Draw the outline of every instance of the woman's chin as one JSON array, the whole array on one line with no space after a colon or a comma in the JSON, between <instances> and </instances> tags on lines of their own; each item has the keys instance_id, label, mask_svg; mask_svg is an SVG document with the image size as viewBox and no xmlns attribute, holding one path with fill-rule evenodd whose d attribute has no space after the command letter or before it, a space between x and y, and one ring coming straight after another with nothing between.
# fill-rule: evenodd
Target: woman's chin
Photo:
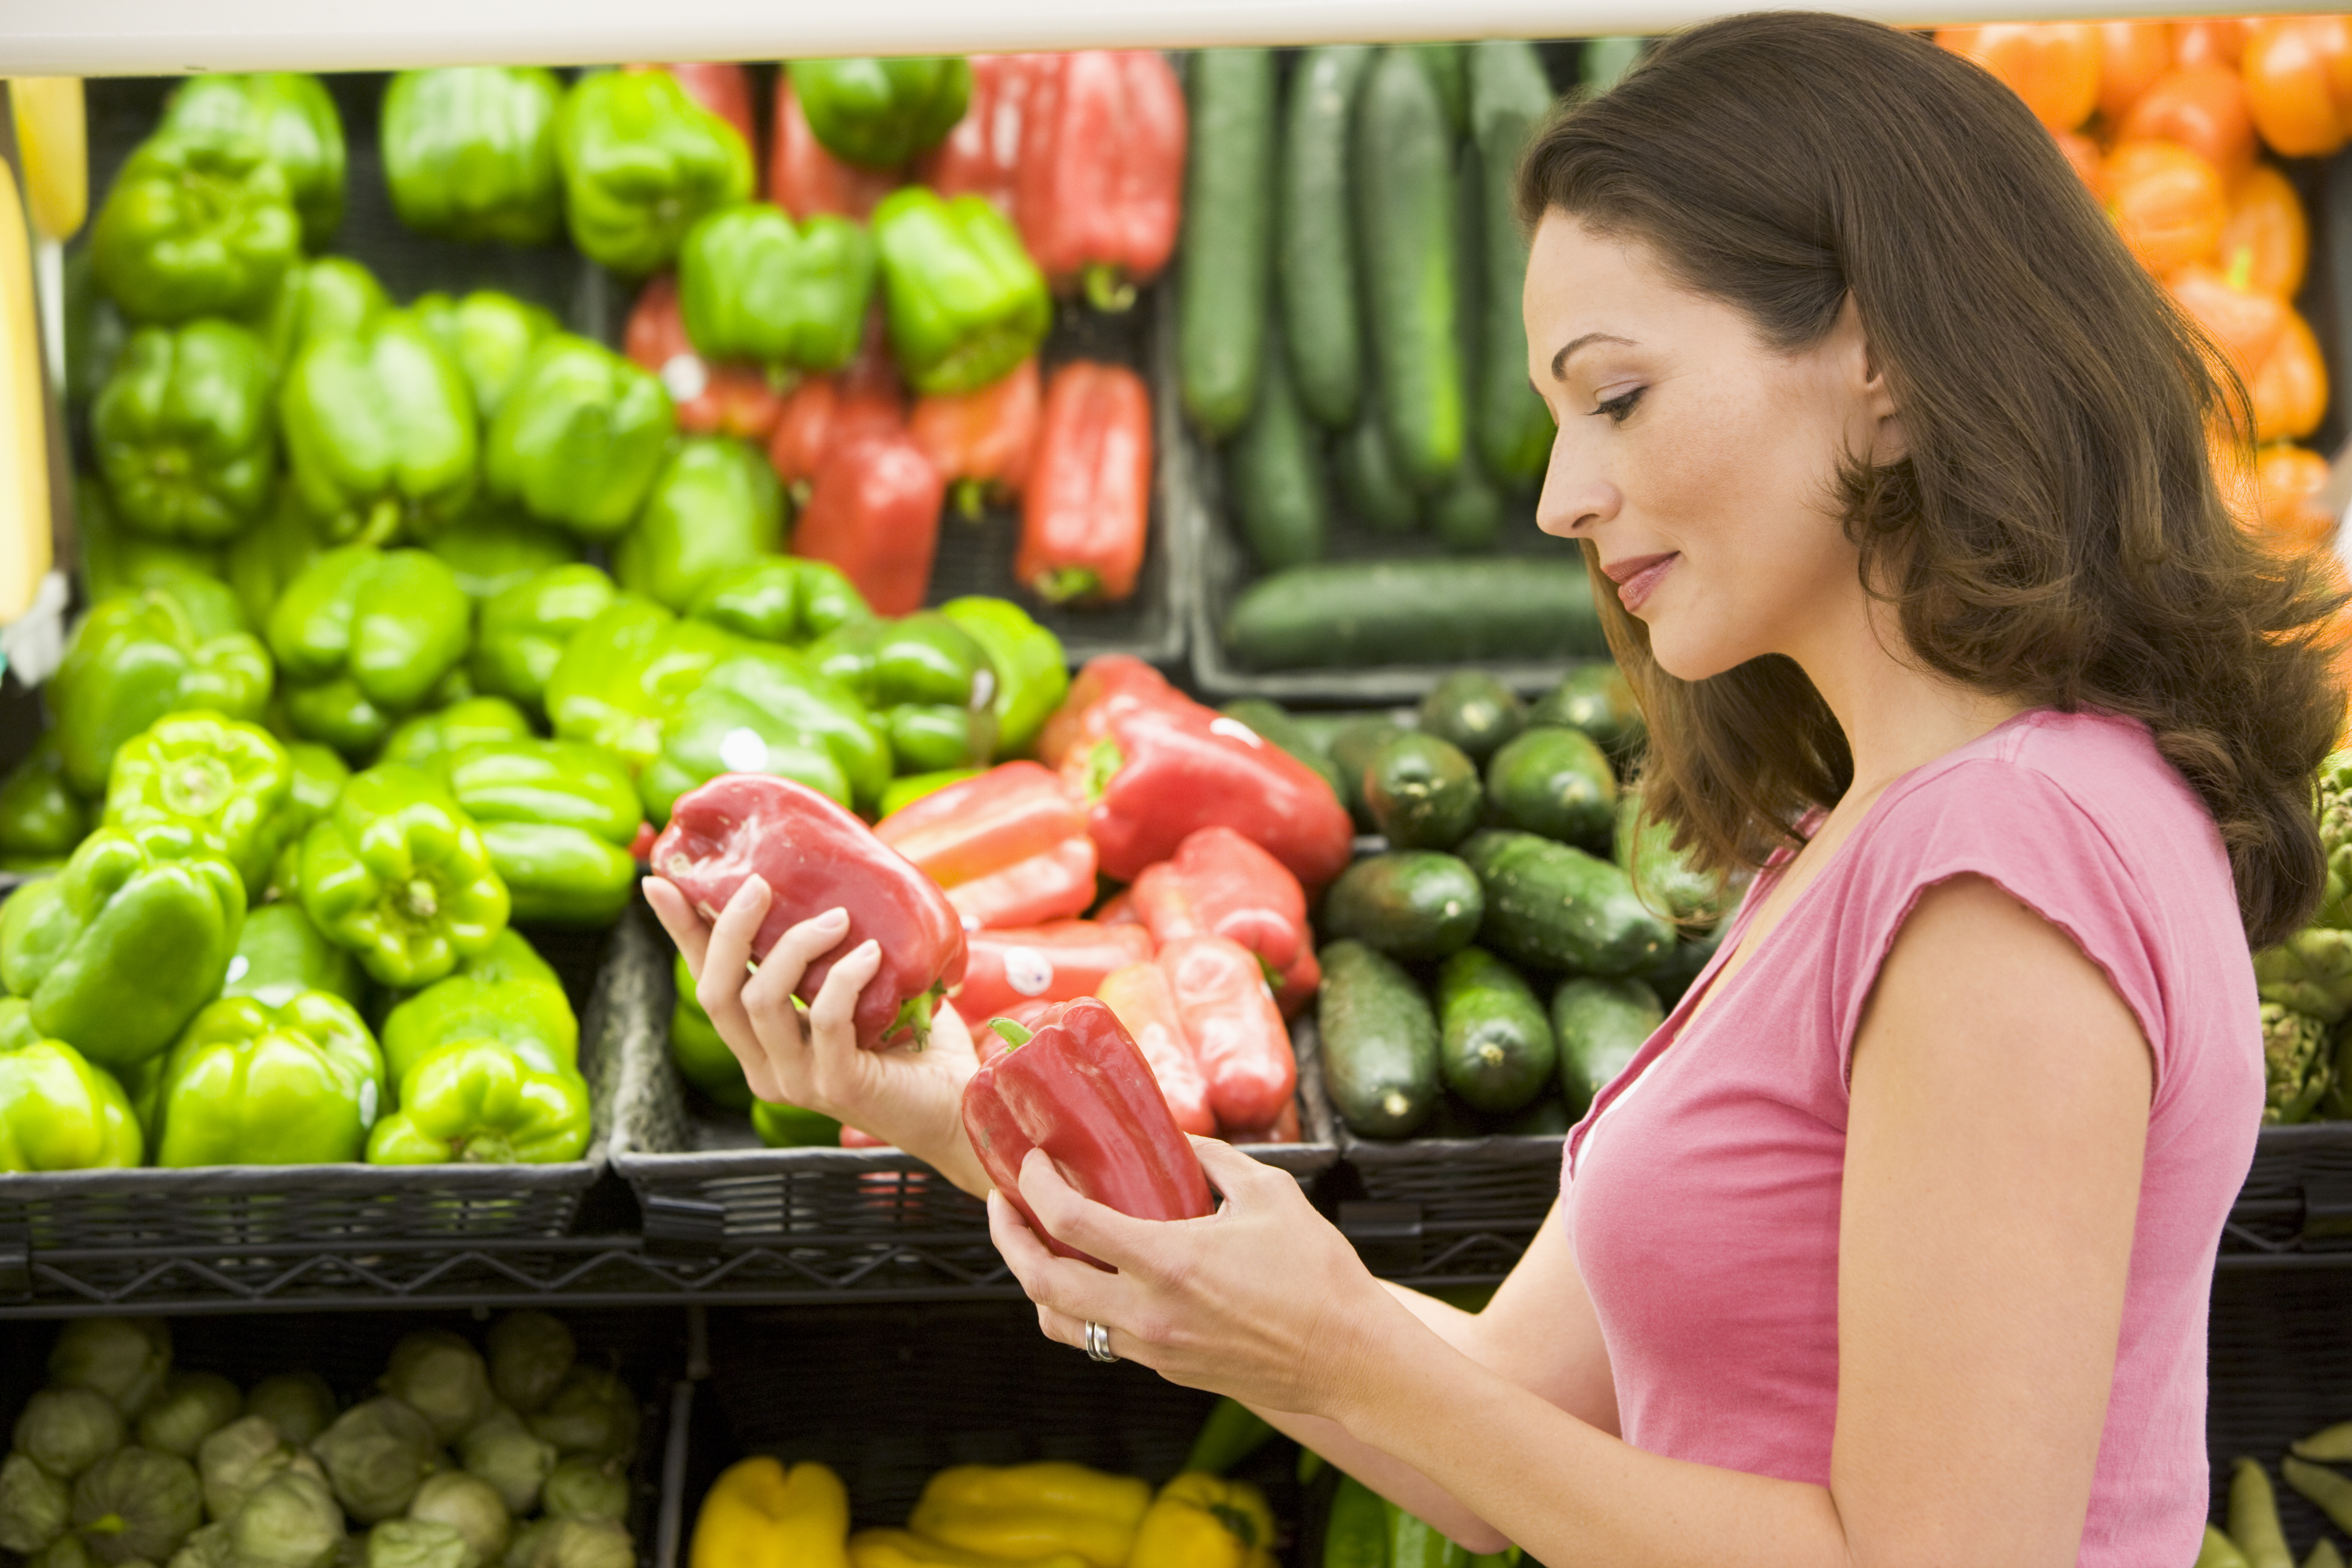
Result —
<instances>
[{"instance_id":1,"label":"woman's chin","mask_svg":"<svg viewBox=\"0 0 2352 1568\"><path fill-rule=\"evenodd\" d=\"M1686 683L1698 681L1718 675L1756 656L1736 650L1716 636L1689 638L1676 637L1673 616L1666 616L1649 625L1649 649L1655 665L1666 674Z\"/></svg>"}]
</instances>

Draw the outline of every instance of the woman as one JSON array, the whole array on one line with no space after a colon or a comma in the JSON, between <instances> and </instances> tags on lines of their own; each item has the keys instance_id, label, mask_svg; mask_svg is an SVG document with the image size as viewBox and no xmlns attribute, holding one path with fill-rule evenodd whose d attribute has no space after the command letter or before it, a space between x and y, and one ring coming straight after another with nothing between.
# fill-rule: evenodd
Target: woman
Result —
<instances>
[{"instance_id":1,"label":"woman","mask_svg":"<svg viewBox=\"0 0 2352 1568\"><path fill-rule=\"evenodd\" d=\"M2323 882L2307 782L2343 718L2320 638L2333 599L2232 528L2208 470L2207 432L2226 410L2200 350L2028 111L1987 75L1916 37L1828 16L1731 18L1670 40L1619 88L1543 132L1522 167L1530 373L1560 426L1538 510L1547 531L1582 541L1615 647L1650 719L1645 799L1717 871L1759 868L1717 960L1568 1141L1562 1200L1492 1304L1474 1316L1375 1280L1285 1176L1203 1142L1220 1213L1173 1226L1130 1220L1079 1198L1034 1158L1021 1186L1045 1226L1118 1271L1054 1258L1000 1196L989 1199L994 1237L1051 1336L1078 1345L1100 1324L1112 1352L1251 1403L1284 1429L1475 1551L1515 1541L1550 1563L2186 1565L2197 1555L2208 1489L2203 1438L2205 1308L2220 1227L2249 1163L2265 1091L2248 952L2297 926ZM969 1042L910 1061L851 1050L845 1019L871 956L845 961L799 1027L787 993L844 926L811 921L742 981L765 890L749 888L709 931L659 885L654 896L758 1091L835 1109L983 1188L952 1114Z\"/></svg>"}]
</instances>

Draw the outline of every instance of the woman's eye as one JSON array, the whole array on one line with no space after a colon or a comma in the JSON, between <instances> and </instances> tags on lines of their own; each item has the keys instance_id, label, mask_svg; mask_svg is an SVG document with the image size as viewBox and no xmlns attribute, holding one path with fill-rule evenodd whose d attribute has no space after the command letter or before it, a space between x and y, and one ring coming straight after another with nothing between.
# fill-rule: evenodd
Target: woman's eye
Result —
<instances>
[{"instance_id":1,"label":"woman's eye","mask_svg":"<svg viewBox=\"0 0 2352 1568\"><path fill-rule=\"evenodd\" d=\"M1606 416L1614 423L1621 424L1627 418L1645 391L1645 387L1636 387L1613 398L1600 402L1592 413Z\"/></svg>"}]
</instances>

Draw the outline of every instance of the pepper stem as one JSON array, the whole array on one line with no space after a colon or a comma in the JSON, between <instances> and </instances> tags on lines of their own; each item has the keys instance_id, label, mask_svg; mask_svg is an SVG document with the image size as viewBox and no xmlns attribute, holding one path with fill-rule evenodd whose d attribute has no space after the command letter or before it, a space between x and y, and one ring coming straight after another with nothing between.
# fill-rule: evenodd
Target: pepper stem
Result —
<instances>
[{"instance_id":1,"label":"pepper stem","mask_svg":"<svg viewBox=\"0 0 2352 1568\"><path fill-rule=\"evenodd\" d=\"M942 987L934 986L904 1001L898 1011L890 1032L894 1035L902 1028L912 1032L914 1049L919 1051L926 1048L937 1005L944 994Z\"/></svg>"},{"instance_id":2,"label":"pepper stem","mask_svg":"<svg viewBox=\"0 0 2352 1568\"><path fill-rule=\"evenodd\" d=\"M1008 1050L1017 1049L1034 1038L1034 1033L1013 1018L998 1017L989 1021L988 1026L1005 1041Z\"/></svg>"},{"instance_id":3,"label":"pepper stem","mask_svg":"<svg viewBox=\"0 0 2352 1568\"><path fill-rule=\"evenodd\" d=\"M1138 298L1138 287L1125 277L1116 264L1094 263L1084 268L1081 278L1083 290L1089 303L1098 310L1108 313L1121 313L1132 308Z\"/></svg>"},{"instance_id":4,"label":"pepper stem","mask_svg":"<svg viewBox=\"0 0 2352 1568\"><path fill-rule=\"evenodd\" d=\"M1100 577L1093 569L1077 566L1065 566L1050 569L1038 574L1030 584L1046 602L1058 605L1092 594L1100 587Z\"/></svg>"},{"instance_id":5,"label":"pepper stem","mask_svg":"<svg viewBox=\"0 0 2352 1568\"><path fill-rule=\"evenodd\" d=\"M1101 799L1112 780L1125 764L1124 753L1115 739L1106 737L1096 743L1087 754L1085 775L1087 798L1090 803Z\"/></svg>"},{"instance_id":6,"label":"pepper stem","mask_svg":"<svg viewBox=\"0 0 2352 1568\"><path fill-rule=\"evenodd\" d=\"M437 889L429 879L414 878L404 885L395 896L402 912L414 921L430 921L438 913Z\"/></svg>"},{"instance_id":7,"label":"pepper stem","mask_svg":"<svg viewBox=\"0 0 2352 1568\"><path fill-rule=\"evenodd\" d=\"M979 479L966 478L957 480L951 491L955 507L960 516L971 522L977 523L984 520L984 486Z\"/></svg>"}]
</instances>

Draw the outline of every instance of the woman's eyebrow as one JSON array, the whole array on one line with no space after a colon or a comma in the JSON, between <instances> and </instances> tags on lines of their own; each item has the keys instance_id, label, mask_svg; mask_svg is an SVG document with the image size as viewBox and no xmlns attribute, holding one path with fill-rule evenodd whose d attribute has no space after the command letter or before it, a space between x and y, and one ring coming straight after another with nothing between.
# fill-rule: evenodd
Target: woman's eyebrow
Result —
<instances>
[{"instance_id":1,"label":"woman's eyebrow","mask_svg":"<svg viewBox=\"0 0 2352 1568\"><path fill-rule=\"evenodd\" d=\"M1573 355L1584 347L1596 342L1611 342L1634 347L1633 341L1613 334L1602 332L1591 332L1576 338L1559 350L1551 360L1551 374L1556 380L1564 378L1566 362Z\"/></svg>"}]
</instances>

